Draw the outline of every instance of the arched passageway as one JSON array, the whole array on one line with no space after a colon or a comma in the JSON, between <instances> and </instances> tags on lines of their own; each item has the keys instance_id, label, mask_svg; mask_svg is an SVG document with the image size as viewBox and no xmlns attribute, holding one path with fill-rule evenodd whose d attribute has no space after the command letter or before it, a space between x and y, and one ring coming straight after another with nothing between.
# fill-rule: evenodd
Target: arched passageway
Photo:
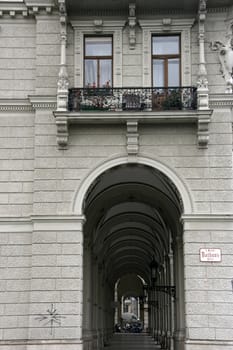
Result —
<instances>
[{"instance_id":1,"label":"arched passageway","mask_svg":"<svg viewBox=\"0 0 233 350\"><path fill-rule=\"evenodd\" d=\"M184 338L183 258L182 245L182 226L180 218L183 211L183 205L179 194L175 186L167 176L158 170L145 165L133 164L126 164L113 167L98 176L87 191L84 202L84 212L86 219L84 230L84 279L83 316L83 335L85 347L89 349L101 349L109 340L114 330L115 324L120 324L122 329L122 313L129 310L124 309L124 303L125 299L135 300L134 310L143 325L143 331L148 332L162 349L182 349Z\"/></svg>"}]
</instances>

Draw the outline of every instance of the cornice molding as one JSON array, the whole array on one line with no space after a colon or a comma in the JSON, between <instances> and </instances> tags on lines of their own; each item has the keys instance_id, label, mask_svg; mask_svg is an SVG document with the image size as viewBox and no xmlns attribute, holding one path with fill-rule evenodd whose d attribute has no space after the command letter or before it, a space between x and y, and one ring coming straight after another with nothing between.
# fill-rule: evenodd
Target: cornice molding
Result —
<instances>
[{"instance_id":1,"label":"cornice molding","mask_svg":"<svg viewBox=\"0 0 233 350\"><path fill-rule=\"evenodd\" d=\"M181 221L183 224L184 230L196 230L219 231L223 230L224 231L232 231L233 229L233 215L231 214L195 214L191 215L184 215L182 216Z\"/></svg>"},{"instance_id":2,"label":"cornice molding","mask_svg":"<svg viewBox=\"0 0 233 350\"><path fill-rule=\"evenodd\" d=\"M212 8L208 8L207 6L207 13L212 13L216 14L214 13L219 13L228 12L229 8L225 7Z\"/></svg>"},{"instance_id":3,"label":"cornice molding","mask_svg":"<svg viewBox=\"0 0 233 350\"><path fill-rule=\"evenodd\" d=\"M231 346L233 345L233 341L231 340L187 340L186 339L185 344L202 345L203 346L207 345L208 347L212 345L213 346L217 345L218 346Z\"/></svg>"},{"instance_id":4,"label":"cornice molding","mask_svg":"<svg viewBox=\"0 0 233 350\"><path fill-rule=\"evenodd\" d=\"M14 17L17 15L22 15L23 17L27 17L29 14L27 6L26 7L24 3L14 3L2 2L4 3L0 3L0 17L5 17L5 16L13 18Z\"/></svg>"},{"instance_id":5,"label":"cornice molding","mask_svg":"<svg viewBox=\"0 0 233 350\"><path fill-rule=\"evenodd\" d=\"M30 1L25 0L22 2L17 2L17 1L9 3L10 2L1 2L0 5L0 17L9 17L13 18L17 16L18 17L19 15L23 17L33 16L39 14L51 14L56 5L54 0L28 0Z\"/></svg>"},{"instance_id":6,"label":"cornice molding","mask_svg":"<svg viewBox=\"0 0 233 350\"><path fill-rule=\"evenodd\" d=\"M182 219L183 221L196 222L204 222L215 221L220 222L224 221L233 222L233 214L216 214L212 213L214 214L186 214L182 215Z\"/></svg>"},{"instance_id":7,"label":"cornice molding","mask_svg":"<svg viewBox=\"0 0 233 350\"><path fill-rule=\"evenodd\" d=\"M31 218L33 226L33 231L66 231L76 231L74 232L82 231L83 226L85 222L85 216L83 215L64 215L60 214L62 215L51 215L53 216L47 215L32 215Z\"/></svg>"},{"instance_id":8,"label":"cornice molding","mask_svg":"<svg viewBox=\"0 0 233 350\"><path fill-rule=\"evenodd\" d=\"M29 217L0 217L0 232L8 232L23 233L37 231L45 231L43 230L52 231L54 230L59 231L65 230L72 231L82 230L82 226L85 222L85 216L75 215L67 215L59 214L57 215L32 215Z\"/></svg>"},{"instance_id":9,"label":"cornice molding","mask_svg":"<svg viewBox=\"0 0 233 350\"><path fill-rule=\"evenodd\" d=\"M93 24L94 24L94 20L78 20L74 18L70 18L70 20L69 22L71 23L72 27L77 28L85 29L85 27L88 31L92 30ZM123 28L126 22L126 20L104 20L104 25L102 25L106 28L107 27L114 29L114 30L119 27L119 28Z\"/></svg>"},{"instance_id":10,"label":"cornice molding","mask_svg":"<svg viewBox=\"0 0 233 350\"><path fill-rule=\"evenodd\" d=\"M161 17L162 18L156 19L141 19L140 18L139 23L142 28L148 28L154 30L158 27L161 30L164 25L163 21L164 17ZM190 28L194 24L195 18L196 17L190 17L186 18L171 18L172 23L172 27L178 29L185 29L183 28L188 27ZM166 19L168 17L166 16L165 16Z\"/></svg>"},{"instance_id":11,"label":"cornice molding","mask_svg":"<svg viewBox=\"0 0 233 350\"><path fill-rule=\"evenodd\" d=\"M0 232L5 233L5 232L24 233L32 232L33 227L32 225L31 218L29 217L0 217Z\"/></svg>"},{"instance_id":12,"label":"cornice molding","mask_svg":"<svg viewBox=\"0 0 233 350\"><path fill-rule=\"evenodd\" d=\"M55 344L59 345L64 344L64 345L81 344L83 343L83 341L79 339L70 339L72 340L66 339L68 340L59 339L47 340L49 339L43 340L35 339L37 340L0 340L0 346L8 346L8 345L12 347L13 346L24 345L40 345L44 347L47 345L55 345Z\"/></svg>"}]
</instances>

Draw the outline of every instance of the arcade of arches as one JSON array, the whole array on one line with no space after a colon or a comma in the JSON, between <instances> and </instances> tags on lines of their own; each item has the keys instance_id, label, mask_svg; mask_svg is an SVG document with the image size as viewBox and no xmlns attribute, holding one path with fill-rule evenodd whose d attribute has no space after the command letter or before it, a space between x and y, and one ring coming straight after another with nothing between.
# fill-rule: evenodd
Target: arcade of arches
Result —
<instances>
[{"instance_id":1,"label":"arcade of arches","mask_svg":"<svg viewBox=\"0 0 233 350\"><path fill-rule=\"evenodd\" d=\"M84 230L84 262L83 333L85 348L100 349L108 343L114 331L114 324L122 322L123 302L125 298L134 298L139 306L137 314L144 327L143 332L148 332L163 349L182 349L184 340L184 318L183 277L182 224L180 219L183 211L183 206L179 193L170 179L160 171L144 165L129 164L114 167L100 175L90 187L86 195L84 203L84 212L86 219Z\"/></svg>"}]
</instances>

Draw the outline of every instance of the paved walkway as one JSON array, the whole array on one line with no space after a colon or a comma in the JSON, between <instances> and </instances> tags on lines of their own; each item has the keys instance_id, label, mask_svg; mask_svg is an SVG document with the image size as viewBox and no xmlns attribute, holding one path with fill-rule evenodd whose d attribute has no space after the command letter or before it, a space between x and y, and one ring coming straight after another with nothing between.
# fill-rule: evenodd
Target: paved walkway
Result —
<instances>
[{"instance_id":1,"label":"paved walkway","mask_svg":"<svg viewBox=\"0 0 233 350\"><path fill-rule=\"evenodd\" d=\"M115 333L112 338L110 343L106 350L153 350L160 349L160 346L156 345L152 338L146 334L144 333Z\"/></svg>"}]
</instances>

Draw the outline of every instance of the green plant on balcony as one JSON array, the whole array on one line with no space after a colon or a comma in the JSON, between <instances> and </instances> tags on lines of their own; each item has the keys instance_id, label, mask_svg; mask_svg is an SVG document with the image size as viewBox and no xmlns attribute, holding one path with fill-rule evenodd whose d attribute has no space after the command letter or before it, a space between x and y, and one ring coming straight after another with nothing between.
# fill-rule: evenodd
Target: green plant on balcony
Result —
<instances>
[{"instance_id":1,"label":"green plant on balcony","mask_svg":"<svg viewBox=\"0 0 233 350\"><path fill-rule=\"evenodd\" d=\"M174 90L175 91L170 91L166 96L163 102L162 103L162 108L165 110L183 109L182 108L181 92L180 91Z\"/></svg>"}]
</instances>

